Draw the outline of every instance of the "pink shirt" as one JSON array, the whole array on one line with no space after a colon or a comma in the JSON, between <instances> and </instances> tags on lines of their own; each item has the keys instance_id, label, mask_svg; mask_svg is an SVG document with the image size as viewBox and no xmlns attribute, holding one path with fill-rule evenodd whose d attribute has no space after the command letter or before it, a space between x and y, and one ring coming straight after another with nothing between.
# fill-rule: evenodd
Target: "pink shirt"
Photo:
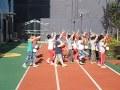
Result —
<instances>
[{"instance_id":1,"label":"pink shirt","mask_svg":"<svg viewBox=\"0 0 120 90\"><path fill-rule=\"evenodd\" d=\"M33 42L33 46L34 48L37 44L37 40L34 40Z\"/></svg>"}]
</instances>

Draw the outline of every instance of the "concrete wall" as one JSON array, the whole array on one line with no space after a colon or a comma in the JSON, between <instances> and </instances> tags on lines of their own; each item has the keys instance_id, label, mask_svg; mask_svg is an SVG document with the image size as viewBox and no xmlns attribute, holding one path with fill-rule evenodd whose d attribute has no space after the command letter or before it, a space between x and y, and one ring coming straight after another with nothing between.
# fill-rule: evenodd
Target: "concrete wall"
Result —
<instances>
[{"instance_id":1,"label":"concrete wall","mask_svg":"<svg viewBox=\"0 0 120 90\"><path fill-rule=\"evenodd\" d=\"M79 28L80 30L82 26L82 30L83 32L85 31L89 31L90 29L94 32L98 33L102 33L104 30L104 28L102 26L101 21L103 17L104 13L103 11L103 7L106 7L106 0L51 0L50 7L50 16L51 26L50 24L51 28L50 29L51 31L60 30L64 28L65 29L69 29L73 31L78 31ZM73 22L73 21L75 20L75 26ZM82 14L82 17L79 16Z\"/></svg>"}]
</instances>

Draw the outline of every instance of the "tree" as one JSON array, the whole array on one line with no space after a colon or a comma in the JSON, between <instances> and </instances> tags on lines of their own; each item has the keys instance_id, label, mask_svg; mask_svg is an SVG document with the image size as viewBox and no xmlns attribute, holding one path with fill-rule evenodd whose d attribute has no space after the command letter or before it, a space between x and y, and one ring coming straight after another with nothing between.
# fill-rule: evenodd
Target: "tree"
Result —
<instances>
[{"instance_id":1,"label":"tree","mask_svg":"<svg viewBox=\"0 0 120 90\"><path fill-rule=\"evenodd\" d=\"M111 3L109 7L109 18L112 22L113 23L117 26L120 31L120 4Z\"/></svg>"},{"instance_id":2,"label":"tree","mask_svg":"<svg viewBox=\"0 0 120 90\"><path fill-rule=\"evenodd\" d=\"M108 10L109 15L109 19L110 23L109 21L110 25L111 25L115 27L116 29L115 37L117 37L117 41L119 41L120 36L119 38L120 30L120 4L115 3L111 3L109 7L109 12Z\"/></svg>"}]
</instances>

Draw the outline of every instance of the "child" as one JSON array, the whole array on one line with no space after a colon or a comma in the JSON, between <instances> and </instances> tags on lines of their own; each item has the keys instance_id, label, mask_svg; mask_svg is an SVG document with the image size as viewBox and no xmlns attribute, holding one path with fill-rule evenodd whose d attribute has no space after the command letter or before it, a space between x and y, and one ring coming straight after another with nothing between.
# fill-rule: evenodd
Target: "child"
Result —
<instances>
[{"instance_id":1,"label":"child","mask_svg":"<svg viewBox=\"0 0 120 90\"><path fill-rule=\"evenodd\" d=\"M61 48L64 44L60 42L60 35L56 35L55 50L55 58L54 65L57 66L58 66L57 62L59 61L62 65L62 67L66 67L68 65L64 64L62 56L62 48Z\"/></svg>"},{"instance_id":2,"label":"child","mask_svg":"<svg viewBox=\"0 0 120 90\"><path fill-rule=\"evenodd\" d=\"M33 66L33 67L37 67L38 65L35 64L33 54L33 41L35 40L35 36L32 34L31 34L29 39L28 40L28 47L27 52L28 54L25 60L23 65L21 66L25 68L28 67L25 65L29 62L31 62Z\"/></svg>"},{"instance_id":3,"label":"child","mask_svg":"<svg viewBox=\"0 0 120 90\"><path fill-rule=\"evenodd\" d=\"M81 65L84 64L86 55L90 55L84 50L84 46L83 41L81 37L79 37L79 39L77 43L77 48L80 55L79 60L80 58L80 63Z\"/></svg>"},{"instance_id":4,"label":"child","mask_svg":"<svg viewBox=\"0 0 120 90\"><path fill-rule=\"evenodd\" d=\"M78 56L77 43L77 39L76 41L75 37L73 37L72 50L73 48L73 57L75 62L78 61Z\"/></svg>"},{"instance_id":5,"label":"child","mask_svg":"<svg viewBox=\"0 0 120 90\"><path fill-rule=\"evenodd\" d=\"M74 61L73 56L72 43L73 45L73 34L72 36L70 35L66 35L67 46L68 50L68 57L71 63L72 62Z\"/></svg>"},{"instance_id":6,"label":"child","mask_svg":"<svg viewBox=\"0 0 120 90\"><path fill-rule=\"evenodd\" d=\"M100 59L98 63L98 66L101 66L101 68L106 68L105 63L105 50L106 44L104 43L105 39L103 35L100 35L98 39L99 43L99 53Z\"/></svg>"},{"instance_id":7,"label":"child","mask_svg":"<svg viewBox=\"0 0 120 90\"><path fill-rule=\"evenodd\" d=\"M51 66L52 64L53 66L54 56L55 56L54 49L54 44L55 36L57 35L54 35L53 39L52 37L49 33L47 36L48 42L48 51L50 56L51 57L46 60L48 64L49 62Z\"/></svg>"},{"instance_id":8,"label":"child","mask_svg":"<svg viewBox=\"0 0 120 90\"><path fill-rule=\"evenodd\" d=\"M98 36L92 36L89 43L90 44L91 54L90 63L92 64L96 63L96 43Z\"/></svg>"},{"instance_id":9,"label":"child","mask_svg":"<svg viewBox=\"0 0 120 90\"><path fill-rule=\"evenodd\" d=\"M35 37L35 38L33 42L33 48L34 46L33 51L33 56L35 60L36 58L36 56L38 55L36 55L38 51L38 47L39 49L38 44L39 39L40 41L40 36L39 36Z\"/></svg>"}]
</instances>

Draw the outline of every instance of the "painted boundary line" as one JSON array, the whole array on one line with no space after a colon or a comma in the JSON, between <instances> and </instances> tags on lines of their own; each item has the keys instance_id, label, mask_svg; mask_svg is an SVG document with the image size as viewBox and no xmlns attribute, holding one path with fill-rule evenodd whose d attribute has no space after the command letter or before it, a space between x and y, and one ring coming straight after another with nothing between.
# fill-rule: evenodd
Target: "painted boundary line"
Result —
<instances>
[{"instance_id":1,"label":"painted boundary line","mask_svg":"<svg viewBox=\"0 0 120 90\"><path fill-rule=\"evenodd\" d=\"M55 74L56 82L57 90L60 90L59 78L58 75L57 66L54 65L55 70Z\"/></svg>"},{"instance_id":2,"label":"painted boundary line","mask_svg":"<svg viewBox=\"0 0 120 90\"><path fill-rule=\"evenodd\" d=\"M18 89L22 82L28 71L30 67L31 66L29 66L21 79L17 86L15 90L19 90Z\"/></svg>"},{"instance_id":3,"label":"painted boundary line","mask_svg":"<svg viewBox=\"0 0 120 90\"><path fill-rule=\"evenodd\" d=\"M59 77L58 78L57 66L53 66L55 67L55 74L56 80L57 90L60 90Z\"/></svg>"},{"instance_id":4,"label":"painted boundary line","mask_svg":"<svg viewBox=\"0 0 120 90\"><path fill-rule=\"evenodd\" d=\"M107 65L104 65L107 67L118 75L120 75L120 73L119 73Z\"/></svg>"},{"instance_id":5,"label":"painted boundary line","mask_svg":"<svg viewBox=\"0 0 120 90\"><path fill-rule=\"evenodd\" d=\"M83 67L81 67L83 66L78 63L79 65L82 69L87 75L90 79L95 85L98 89L98 90L102 90L102 89L97 83L90 75Z\"/></svg>"},{"instance_id":6,"label":"painted boundary line","mask_svg":"<svg viewBox=\"0 0 120 90\"><path fill-rule=\"evenodd\" d=\"M30 68L30 65L25 72L23 76L17 86L15 90L19 90L18 89L20 86L23 80L27 73ZM42 45L41 43L40 47L40 49Z\"/></svg>"}]
</instances>

